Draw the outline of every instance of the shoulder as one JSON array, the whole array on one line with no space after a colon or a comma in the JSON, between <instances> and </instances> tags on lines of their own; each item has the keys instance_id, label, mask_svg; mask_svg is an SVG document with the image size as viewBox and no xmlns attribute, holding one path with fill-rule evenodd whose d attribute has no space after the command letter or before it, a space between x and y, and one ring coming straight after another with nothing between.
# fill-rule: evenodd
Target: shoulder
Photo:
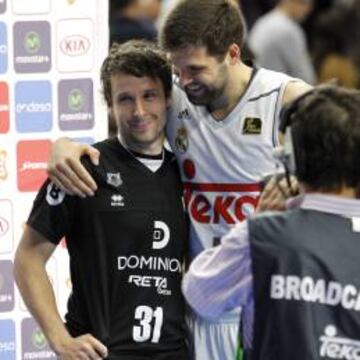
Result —
<instances>
[{"instance_id":1,"label":"shoulder","mask_svg":"<svg viewBox=\"0 0 360 360\"><path fill-rule=\"evenodd\" d=\"M294 79L283 73L263 68L259 68L253 80L256 86L253 86L254 92L256 93L258 92L265 93L278 90L288 83Z\"/></svg>"},{"instance_id":2,"label":"shoulder","mask_svg":"<svg viewBox=\"0 0 360 360\"><path fill-rule=\"evenodd\" d=\"M287 83L282 99L282 105L284 105L294 100L300 96L313 89L313 87L307 83L299 79L294 79L290 81Z\"/></svg>"},{"instance_id":3,"label":"shoulder","mask_svg":"<svg viewBox=\"0 0 360 360\"><path fill-rule=\"evenodd\" d=\"M92 145L95 148L100 151L100 164L97 166L93 165L89 157L88 156L84 156L80 159L85 168L93 175L98 172L102 169L111 169L115 167L120 165L126 161L127 157L127 153L125 149L121 146L117 138L113 137L96 143Z\"/></svg>"},{"instance_id":4,"label":"shoulder","mask_svg":"<svg viewBox=\"0 0 360 360\"><path fill-rule=\"evenodd\" d=\"M165 153L165 158L164 156L165 162L166 162L170 165L171 169L177 173L179 173L179 170L175 155L174 154L174 153L166 149L164 149Z\"/></svg>"},{"instance_id":5,"label":"shoulder","mask_svg":"<svg viewBox=\"0 0 360 360\"><path fill-rule=\"evenodd\" d=\"M268 211L261 213L255 214L257 215L249 220L249 231L252 232L256 229L270 230L274 230L278 233L287 232L287 227L289 223L291 223L293 218L297 218L298 214L301 213L300 209L296 208L294 209L290 209L283 211Z\"/></svg>"}]
</instances>

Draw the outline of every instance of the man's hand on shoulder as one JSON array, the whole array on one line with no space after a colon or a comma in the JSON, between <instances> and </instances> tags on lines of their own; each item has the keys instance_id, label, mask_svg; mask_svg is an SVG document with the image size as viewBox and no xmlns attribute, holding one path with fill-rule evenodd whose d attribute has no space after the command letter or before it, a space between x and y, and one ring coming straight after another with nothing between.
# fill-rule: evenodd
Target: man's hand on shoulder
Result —
<instances>
[{"instance_id":1,"label":"man's hand on shoulder","mask_svg":"<svg viewBox=\"0 0 360 360\"><path fill-rule=\"evenodd\" d=\"M96 183L80 161L81 156L88 155L94 165L98 165L100 154L98 150L91 146L84 144L79 144L66 138L61 138L56 140L52 147L48 164L47 171L50 178L55 184L57 186L63 189L70 195L77 195L82 197L93 196L97 188Z\"/></svg>"},{"instance_id":2,"label":"man's hand on shoulder","mask_svg":"<svg viewBox=\"0 0 360 360\"><path fill-rule=\"evenodd\" d=\"M108 357L108 351L106 347L98 340L89 334L87 334L77 337L69 337L56 346L54 346L54 350L61 360L99 360Z\"/></svg>"}]
</instances>

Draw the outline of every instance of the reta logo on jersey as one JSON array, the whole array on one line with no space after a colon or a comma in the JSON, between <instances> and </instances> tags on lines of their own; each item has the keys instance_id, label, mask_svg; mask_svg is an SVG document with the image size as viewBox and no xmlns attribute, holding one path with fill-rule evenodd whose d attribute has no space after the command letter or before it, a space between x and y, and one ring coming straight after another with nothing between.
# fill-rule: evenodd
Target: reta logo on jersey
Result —
<instances>
[{"instance_id":1,"label":"reta logo on jersey","mask_svg":"<svg viewBox=\"0 0 360 360\"><path fill-rule=\"evenodd\" d=\"M51 140L40 140L38 141L20 141L17 145L17 182L19 191L27 192L28 191L37 191L45 180L47 176L46 171L47 163L51 145Z\"/></svg>"},{"instance_id":2,"label":"reta logo on jersey","mask_svg":"<svg viewBox=\"0 0 360 360\"><path fill-rule=\"evenodd\" d=\"M260 186L256 183L252 184L234 184L196 183L184 182L184 190L185 188L184 196L185 204L192 218L199 223L210 224L210 223L217 224L223 222L230 224L234 224L245 219L254 212L257 206L259 199Z\"/></svg>"}]
</instances>

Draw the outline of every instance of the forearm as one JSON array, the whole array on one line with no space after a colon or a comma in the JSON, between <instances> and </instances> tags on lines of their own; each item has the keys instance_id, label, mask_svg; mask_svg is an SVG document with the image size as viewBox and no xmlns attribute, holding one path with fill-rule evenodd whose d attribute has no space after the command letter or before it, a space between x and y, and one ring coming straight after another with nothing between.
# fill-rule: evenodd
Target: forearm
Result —
<instances>
[{"instance_id":1,"label":"forearm","mask_svg":"<svg viewBox=\"0 0 360 360\"><path fill-rule=\"evenodd\" d=\"M15 258L14 273L16 282L25 303L33 316L43 330L52 348L56 351L62 342L66 341L70 336L65 327L57 309L54 292L45 268L45 262L37 256L28 256L19 250Z\"/></svg>"},{"instance_id":2,"label":"forearm","mask_svg":"<svg viewBox=\"0 0 360 360\"><path fill-rule=\"evenodd\" d=\"M238 227L223 238L220 246L206 250L202 253L193 261L187 274L185 275L182 288L186 299L196 312L202 316L215 318L219 316L223 313L239 306L246 305L252 293L252 278L250 252L248 238L247 226L243 225Z\"/></svg>"}]
</instances>

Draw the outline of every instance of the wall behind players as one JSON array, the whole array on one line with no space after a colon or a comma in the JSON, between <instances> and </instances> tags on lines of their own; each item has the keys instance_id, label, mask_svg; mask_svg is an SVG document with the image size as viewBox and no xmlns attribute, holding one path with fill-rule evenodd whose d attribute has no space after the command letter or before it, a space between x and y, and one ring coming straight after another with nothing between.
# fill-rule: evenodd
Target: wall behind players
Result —
<instances>
[{"instance_id":1,"label":"wall behind players","mask_svg":"<svg viewBox=\"0 0 360 360\"><path fill-rule=\"evenodd\" d=\"M0 0L0 360L38 359L56 359L55 354L51 351L43 334L28 312L16 288L12 274L14 254L35 195L46 176L46 165L51 142L62 135L87 143L101 140L107 136L107 113L100 93L99 71L102 61L108 52L108 1L98 0ZM63 315L66 308L66 301L71 288L69 276L66 245L63 241L48 263L47 269L55 291L57 302Z\"/></svg>"}]
</instances>

